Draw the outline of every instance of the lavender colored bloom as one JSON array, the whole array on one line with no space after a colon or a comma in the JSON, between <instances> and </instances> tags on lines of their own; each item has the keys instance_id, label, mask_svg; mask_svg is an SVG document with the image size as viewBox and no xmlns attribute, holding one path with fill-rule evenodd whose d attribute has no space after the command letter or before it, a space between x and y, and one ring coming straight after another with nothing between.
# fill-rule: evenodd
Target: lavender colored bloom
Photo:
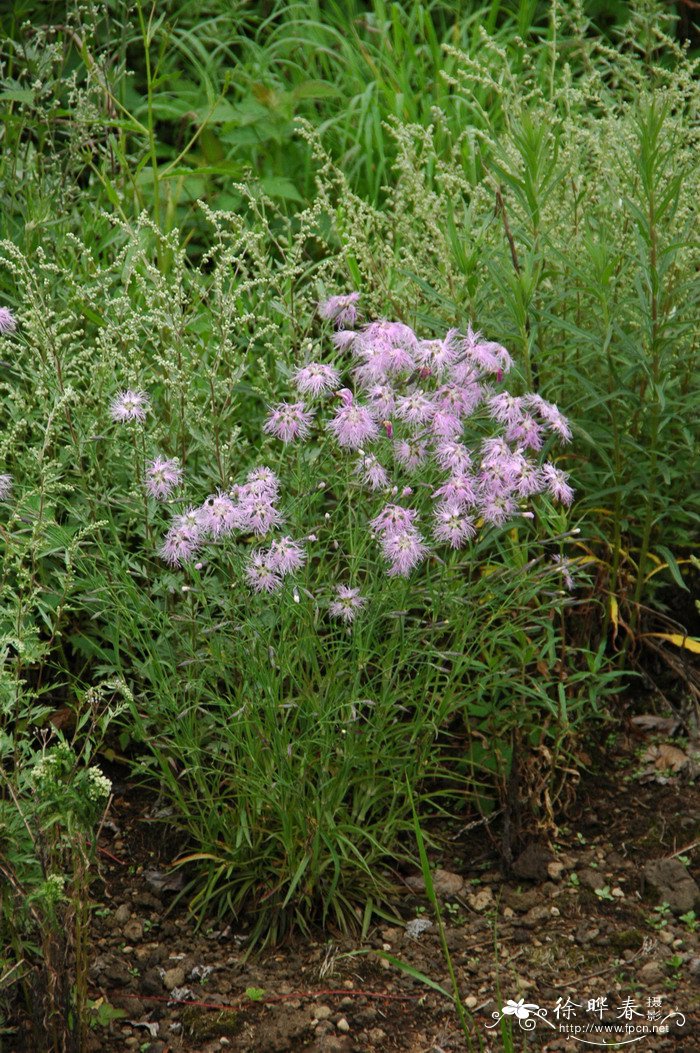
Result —
<instances>
[{"instance_id":1,"label":"lavender colored bloom","mask_svg":"<svg viewBox=\"0 0 700 1053\"><path fill-rule=\"evenodd\" d=\"M415 529L412 525L418 514L417 511L394 504L387 504L375 518L370 521L370 526L378 533L386 535L411 529Z\"/></svg>"},{"instance_id":2,"label":"lavender colored bloom","mask_svg":"<svg viewBox=\"0 0 700 1053\"><path fill-rule=\"evenodd\" d=\"M418 340L413 330L408 326L399 322L389 322L385 320L379 320L367 324L363 329L360 335L360 346L365 352L403 348L412 353L416 352L418 348Z\"/></svg>"},{"instance_id":3,"label":"lavender colored bloom","mask_svg":"<svg viewBox=\"0 0 700 1053\"><path fill-rule=\"evenodd\" d=\"M357 309L356 305L360 297L358 291L347 294L333 296L318 304L318 313L324 319L334 322L338 329L354 326L357 316Z\"/></svg>"},{"instance_id":4,"label":"lavender colored bloom","mask_svg":"<svg viewBox=\"0 0 700 1053\"><path fill-rule=\"evenodd\" d=\"M454 548L460 548L467 539L475 536L474 519L465 513L461 504L447 502L438 506L434 513L435 525L433 529L433 536L439 541L446 541Z\"/></svg>"},{"instance_id":5,"label":"lavender colored bloom","mask_svg":"<svg viewBox=\"0 0 700 1053\"><path fill-rule=\"evenodd\" d=\"M560 411L557 406L547 401L537 394L531 394L523 397L528 406L538 412L542 418L552 431L556 432L564 442L569 442L572 437L571 431L568 420Z\"/></svg>"},{"instance_id":6,"label":"lavender colored bloom","mask_svg":"<svg viewBox=\"0 0 700 1053\"><path fill-rule=\"evenodd\" d=\"M409 471L413 471L425 461L428 453L426 445L416 438L399 441L394 444L394 451L396 459L401 464Z\"/></svg>"},{"instance_id":7,"label":"lavender colored bloom","mask_svg":"<svg viewBox=\"0 0 700 1053\"><path fill-rule=\"evenodd\" d=\"M510 463L513 453L507 442L501 436L496 436L483 441L481 448L482 453L481 460L482 468L487 469L493 466Z\"/></svg>"},{"instance_id":8,"label":"lavender colored bloom","mask_svg":"<svg viewBox=\"0 0 700 1053\"><path fill-rule=\"evenodd\" d=\"M0 501L4 501L8 499L11 493L13 485L13 480L11 475L7 474L0 474Z\"/></svg>"},{"instance_id":9,"label":"lavender colored bloom","mask_svg":"<svg viewBox=\"0 0 700 1053\"><path fill-rule=\"evenodd\" d=\"M568 481L569 475L557 468L549 462L545 462L542 466L541 470L546 490L550 493L552 497L567 506L572 503L574 496L574 490L569 486Z\"/></svg>"},{"instance_id":10,"label":"lavender colored bloom","mask_svg":"<svg viewBox=\"0 0 700 1053\"><path fill-rule=\"evenodd\" d=\"M513 423L508 426L505 436L508 442L518 443L527 448L538 451L542 448L543 440L541 427L530 414L524 414L519 422Z\"/></svg>"},{"instance_id":11,"label":"lavender colored bloom","mask_svg":"<svg viewBox=\"0 0 700 1053\"><path fill-rule=\"evenodd\" d=\"M345 351L353 347L359 338L357 333L352 330L342 330L334 333L331 338L333 343L338 350Z\"/></svg>"},{"instance_id":12,"label":"lavender colored bloom","mask_svg":"<svg viewBox=\"0 0 700 1053\"><path fill-rule=\"evenodd\" d=\"M300 393L317 396L337 387L340 377L338 370L329 365L321 363L309 363L308 365L296 370L293 377L295 386Z\"/></svg>"},{"instance_id":13,"label":"lavender colored bloom","mask_svg":"<svg viewBox=\"0 0 700 1053\"><path fill-rule=\"evenodd\" d=\"M514 515L515 515L518 509L516 502L509 495L486 491L483 493L483 499L480 508L481 514L486 522L496 525L501 525Z\"/></svg>"},{"instance_id":14,"label":"lavender colored bloom","mask_svg":"<svg viewBox=\"0 0 700 1053\"><path fill-rule=\"evenodd\" d=\"M114 421L121 422L136 420L141 421L145 420L146 414L150 400L145 392L128 389L119 393L112 401L110 407L110 413Z\"/></svg>"},{"instance_id":15,"label":"lavender colored bloom","mask_svg":"<svg viewBox=\"0 0 700 1053\"><path fill-rule=\"evenodd\" d=\"M458 329L450 329L444 339L420 340L416 353L416 361L421 365L428 368L433 372L439 375L455 363L459 353Z\"/></svg>"},{"instance_id":16,"label":"lavender colored bloom","mask_svg":"<svg viewBox=\"0 0 700 1053\"><path fill-rule=\"evenodd\" d=\"M353 588L341 585L336 587L336 600L332 601L329 606L329 612L332 617L341 619L347 624L353 623L358 613L366 604L366 599L361 596L359 588Z\"/></svg>"},{"instance_id":17,"label":"lavender colored bloom","mask_svg":"<svg viewBox=\"0 0 700 1053\"><path fill-rule=\"evenodd\" d=\"M516 484L516 489L518 496L524 498L532 496L537 493L541 492L545 484L540 468L531 461L525 460L518 474Z\"/></svg>"},{"instance_id":18,"label":"lavender colored bloom","mask_svg":"<svg viewBox=\"0 0 700 1053\"><path fill-rule=\"evenodd\" d=\"M303 439L308 436L313 415L307 411L304 402L289 403L285 402L280 402L270 412L263 429L266 432L274 435L286 444L299 438Z\"/></svg>"},{"instance_id":19,"label":"lavender colored bloom","mask_svg":"<svg viewBox=\"0 0 700 1053\"><path fill-rule=\"evenodd\" d=\"M496 420L511 427L520 423L523 417L523 398L514 396L507 392L502 392L487 399L489 415Z\"/></svg>"},{"instance_id":20,"label":"lavender colored bloom","mask_svg":"<svg viewBox=\"0 0 700 1053\"><path fill-rule=\"evenodd\" d=\"M146 473L145 485L148 491L155 499L162 500L169 496L173 489L179 485L182 479L182 470L175 459L165 459L157 456L147 468Z\"/></svg>"},{"instance_id":21,"label":"lavender colored bloom","mask_svg":"<svg viewBox=\"0 0 700 1053\"><path fill-rule=\"evenodd\" d=\"M160 550L161 557L172 566L181 565L193 558L199 547L201 540L201 532L198 525L187 520L187 514L176 518L166 535L164 542Z\"/></svg>"},{"instance_id":22,"label":"lavender colored bloom","mask_svg":"<svg viewBox=\"0 0 700 1053\"><path fill-rule=\"evenodd\" d=\"M354 402L352 394L348 389L344 389L339 394L343 402L335 417L326 425L334 434L340 446L356 450L379 435L379 428L371 410L365 406Z\"/></svg>"},{"instance_id":23,"label":"lavender colored bloom","mask_svg":"<svg viewBox=\"0 0 700 1053\"><path fill-rule=\"evenodd\" d=\"M412 570L424 560L428 552L419 532L414 527L398 531L386 533L381 542L383 554L391 564L387 573L391 576L408 576Z\"/></svg>"},{"instance_id":24,"label":"lavender colored bloom","mask_svg":"<svg viewBox=\"0 0 700 1053\"><path fill-rule=\"evenodd\" d=\"M469 452L463 444L457 441L449 440L445 440L437 444L435 455L438 465L445 470L456 472L468 470L471 466L471 457Z\"/></svg>"},{"instance_id":25,"label":"lavender colored bloom","mask_svg":"<svg viewBox=\"0 0 700 1053\"><path fill-rule=\"evenodd\" d=\"M272 497L264 495L246 497L239 505L237 510L238 522L241 529L250 531L256 535L261 537L267 534L274 527L281 525L283 518L281 513L275 508Z\"/></svg>"},{"instance_id":26,"label":"lavender colored bloom","mask_svg":"<svg viewBox=\"0 0 700 1053\"><path fill-rule=\"evenodd\" d=\"M213 537L217 537L229 533L234 529L240 526L241 520L240 506L236 505L227 494L220 493L210 496L199 509L201 528Z\"/></svg>"},{"instance_id":27,"label":"lavender colored bloom","mask_svg":"<svg viewBox=\"0 0 700 1053\"><path fill-rule=\"evenodd\" d=\"M282 577L301 568L306 560L306 553L302 545L294 541L289 535L275 540L271 543L267 562L270 569L282 576Z\"/></svg>"},{"instance_id":28,"label":"lavender colored bloom","mask_svg":"<svg viewBox=\"0 0 700 1053\"><path fill-rule=\"evenodd\" d=\"M0 307L0 334L10 333L15 331L17 323L12 311L6 307Z\"/></svg>"},{"instance_id":29,"label":"lavender colored bloom","mask_svg":"<svg viewBox=\"0 0 700 1053\"><path fill-rule=\"evenodd\" d=\"M415 390L407 396L399 397L397 401L396 410L396 415L401 419L411 424L422 424L429 420L433 415L434 411L434 407L430 399L429 399L419 391Z\"/></svg>"},{"instance_id":30,"label":"lavender colored bloom","mask_svg":"<svg viewBox=\"0 0 700 1053\"><path fill-rule=\"evenodd\" d=\"M393 387L389 384L374 384L368 388L367 393L373 412L383 417L387 417L394 413L396 402L396 397Z\"/></svg>"},{"instance_id":31,"label":"lavender colored bloom","mask_svg":"<svg viewBox=\"0 0 700 1053\"><path fill-rule=\"evenodd\" d=\"M265 494L272 499L276 498L279 493L280 486L278 478L272 470L265 466L261 466L252 470L246 477L247 480L245 490L246 495L257 496Z\"/></svg>"},{"instance_id":32,"label":"lavender colored bloom","mask_svg":"<svg viewBox=\"0 0 700 1053\"><path fill-rule=\"evenodd\" d=\"M430 428L434 435L442 439L455 439L463 432L463 427L461 422L458 417L451 413L442 411L436 411L430 423Z\"/></svg>"},{"instance_id":33,"label":"lavender colored bloom","mask_svg":"<svg viewBox=\"0 0 700 1053\"><path fill-rule=\"evenodd\" d=\"M245 569L245 574L248 582L255 592L276 592L282 585L282 577L270 564L270 554L260 550L256 550L251 555Z\"/></svg>"},{"instance_id":34,"label":"lavender colored bloom","mask_svg":"<svg viewBox=\"0 0 700 1053\"><path fill-rule=\"evenodd\" d=\"M513 364L512 359L507 350L497 343L483 340L480 333L475 333L469 325L466 337L463 341L461 347L465 354L485 372L500 375L510 370Z\"/></svg>"},{"instance_id":35,"label":"lavender colored bloom","mask_svg":"<svg viewBox=\"0 0 700 1053\"><path fill-rule=\"evenodd\" d=\"M436 392L433 399L436 410L454 415L458 417L465 417L470 416L481 400L483 392L479 384L460 384L452 383L440 387Z\"/></svg>"},{"instance_id":36,"label":"lavender colored bloom","mask_svg":"<svg viewBox=\"0 0 700 1053\"><path fill-rule=\"evenodd\" d=\"M356 472L361 476L364 483L373 491L385 489L389 486L389 476L385 469L374 455L370 454L365 454L361 452L358 463L356 467Z\"/></svg>"},{"instance_id":37,"label":"lavender colored bloom","mask_svg":"<svg viewBox=\"0 0 700 1053\"><path fill-rule=\"evenodd\" d=\"M464 470L454 474L440 487L433 492L433 498L441 497L444 503L461 507L469 506L475 504L477 499L475 480Z\"/></svg>"}]
</instances>

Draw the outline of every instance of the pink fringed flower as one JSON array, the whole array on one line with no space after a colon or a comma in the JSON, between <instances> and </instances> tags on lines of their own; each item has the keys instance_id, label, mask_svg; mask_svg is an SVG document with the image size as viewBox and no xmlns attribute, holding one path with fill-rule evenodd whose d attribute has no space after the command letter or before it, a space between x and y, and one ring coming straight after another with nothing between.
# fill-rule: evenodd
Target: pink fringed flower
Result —
<instances>
[{"instance_id":1,"label":"pink fringed flower","mask_svg":"<svg viewBox=\"0 0 700 1053\"><path fill-rule=\"evenodd\" d=\"M485 372L500 375L507 372L512 368L513 362L511 357L507 350L497 343L483 340L480 333L476 332L469 326L466 338L462 342L461 348L468 358L476 364Z\"/></svg>"},{"instance_id":2,"label":"pink fringed flower","mask_svg":"<svg viewBox=\"0 0 700 1053\"><path fill-rule=\"evenodd\" d=\"M110 407L110 413L113 420L120 423L135 420L144 421L150 400L148 395L144 392L127 389L116 396L112 401Z\"/></svg>"},{"instance_id":3,"label":"pink fringed flower","mask_svg":"<svg viewBox=\"0 0 700 1053\"><path fill-rule=\"evenodd\" d=\"M485 521L494 525L501 525L517 513L518 507L514 499L507 494L485 491L483 495L480 510L481 514Z\"/></svg>"},{"instance_id":4,"label":"pink fringed flower","mask_svg":"<svg viewBox=\"0 0 700 1053\"><path fill-rule=\"evenodd\" d=\"M234 529L240 526L241 522L240 508L233 502L229 496L220 492L209 497L200 508L200 521L202 529L212 536L216 538L229 533Z\"/></svg>"},{"instance_id":5,"label":"pink fringed flower","mask_svg":"<svg viewBox=\"0 0 700 1053\"><path fill-rule=\"evenodd\" d=\"M543 433L541 427L530 414L525 413L520 420L508 426L506 433L506 438L508 442L516 443L528 449L538 451L542 448L543 442Z\"/></svg>"},{"instance_id":6,"label":"pink fringed flower","mask_svg":"<svg viewBox=\"0 0 700 1053\"><path fill-rule=\"evenodd\" d=\"M12 475L6 474L0 474L0 501L4 501L8 499L11 494L13 483Z\"/></svg>"},{"instance_id":7,"label":"pink fringed flower","mask_svg":"<svg viewBox=\"0 0 700 1053\"><path fill-rule=\"evenodd\" d=\"M336 587L336 600L332 601L329 606L329 612L332 617L340 619L347 624L352 623L361 609L366 605L366 599L361 596L359 588L353 588L341 585Z\"/></svg>"},{"instance_id":8,"label":"pink fringed flower","mask_svg":"<svg viewBox=\"0 0 700 1053\"><path fill-rule=\"evenodd\" d=\"M352 393L347 388L338 393L343 403L333 419L328 424L329 430L333 432L340 446L352 449L358 449L368 442L374 440L379 434L379 428L373 414L368 407L354 402Z\"/></svg>"},{"instance_id":9,"label":"pink fringed flower","mask_svg":"<svg viewBox=\"0 0 700 1053\"><path fill-rule=\"evenodd\" d=\"M12 311L6 307L0 307L0 334L10 333L15 331L17 323Z\"/></svg>"},{"instance_id":10,"label":"pink fringed flower","mask_svg":"<svg viewBox=\"0 0 700 1053\"><path fill-rule=\"evenodd\" d=\"M385 489L389 486L389 476L385 469L374 455L361 453L356 467L356 471L361 477L363 481L373 491Z\"/></svg>"},{"instance_id":11,"label":"pink fringed flower","mask_svg":"<svg viewBox=\"0 0 700 1053\"><path fill-rule=\"evenodd\" d=\"M461 507L470 506L476 503L476 483L472 476L464 471L454 473L444 484L433 492L432 496L442 498L444 503Z\"/></svg>"},{"instance_id":12,"label":"pink fringed flower","mask_svg":"<svg viewBox=\"0 0 700 1053\"><path fill-rule=\"evenodd\" d=\"M273 500L278 496L280 487L279 480L273 471L269 468L264 466L260 466L249 472L245 486L238 489L241 497L255 496L253 497L265 496ZM237 496L236 493L231 496Z\"/></svg>"},{"instance_id":13,"label":"pink fringed flower","mask_svg":"<svg viewBox=\"0 0 700 1053\"><path fill-rule=\"evenodd\" d=\"M271 529L280 525L283 521L283 517L274 504L274 500L270 495L262 494L263 495L245 497L237 507L237 516L240 529L248 530L257 536L261 537L269 533Z\"/></svg>"},{"instance_id":14,"label":"pink fringed flower","mask_svg":"<svg viewBox=\"0 0 700 1053\"><path fill-rule=\"evenodd\" d=\"M160 551L162 558L168 563L173 566L181 565L191 560L198 550L201 542L201 532L199 527L196 523L190 521L186 515L177 518L167 533Z\"/></svg>"},{"instance_id":15,"label":"pink fringed flower","mask_svg":"<svg viewBox=\"0 0 700 1053\"><path fill-rule=\"evenodd\" d=\"M422 424L429 420L433 416L434 410L433 402L419 391L414 391L406 396L398 398L396 408L396 415L402 420L410 424Z\"/></svg>"},{"instance_id":16,"label":"pink fringed flower","mask_svg":"<svg viewBox=\"0 0 700 1053\"><path fill-rule=\"evenodd\" d=\"M150 464L146 471L145 486L149 493L158 500L162 500L169 496L174 489L179 485L182 479L182 470L175 459L165 459L157 456Z\"/></svg>"},{"instance_id":17,"label":"pink fringed flower","mask_svg":"<svg viewBox=\"0 0 700 1053\"><path fill-rule=\"evenodd\" d=\"M532 409L536 411L551 430L558 434L563 442L568 442L573 438L568 420L559 410L557 406L547 401L537 394L530 394L525 396L523 401Z\"/></svg>"},{"instance_id":18,"label":"pink fringed flower","mask_svg":"<svg viewBox=\"0 0 700 1053\"><path fill-rule=\"evenodd\" d=\"M421 365L429 368L431 372L440 375L456 362L459 352L458 330L451 328L443 339L423 340L419 341L416 353L416 361Z\"/></svg>"},{"instance_id":19,"label":"pink fringed flower","mask_svg":"<svg viewBox=\"0 0 700 1053\"><path fill-rule=\"evenodd\" d=\"M572 503L574 496L574 491L568 483L568 474L558 469L551 463L547 462L542 465L541 470L545 488L551 495L555 499L568 506Z\"/></svg>"},{"instance_id":20,"label":"pink fringed flower","mask_svg":"<svg viewBox=\"0 0 700 1053\"><path fill-rule=\"evenodd\" d=\"M464 513L462 505L454 503L446 503L438 506L434 513L435 525L433 529L433 536L439 541L447 542L454 548L460 548L468 538L475 536L474 521L472 517Z\"/></svg>"},{"instance_id":21,"label":"pink fringed flower","mask_svg":"<svg viewBox=\"0 0 700 1053\"><path fill-rule=\"evenodd\" d=\"M277 405L270 413L264 426L263 431L274 435L286 444L297 439L303 439L308 436L312 419L312 414L306 410L305 404L301 402L292 403L282 402Z\"/></svg>"},{"instance_id":22,"label":"pink fringed flower","mask_svg":"<svg viewBox=\"0 0 700 1053\"><path fill-rule=\"evenodd\" d=\"M267 564L275 572L284 576L301 568L306 560L306 554L303 546L295 542L290 536L286 536L271 542Z\"/></svg>"},{"instance_id":23,"label":"pink fringed flower","mask_svg":"<svg viewBox=\"0 0 700 1053\"><path fill-rule=\"evenodd\" d=\"M445 440L438 443L435 450L435 456L438 464L442 469L455 472L466 471L471 467L471 456L468 450L462 443L452 440Z\"/></svg>"},{"instance_id":24,"label":"pink fringed flower","mask_svg":"<svg viewBox=\"0 0 700 1053\"><path fill-rule=\"evenodd\" d=\"M487 401L489 415L498 422L511 426L519 424L523 416L523 398L514 396L507 392L503 392L490 397Z\"/></svg>"},{"instance_id":25,"label":"pink fringed flower","mask_svg":"<svg viewBox=\"0 0 700 1053\"><path fill-rule=\"evenodd\" d=\"M405 467L409 472L414 471L426 460L428 453L426 445L416 438L407 440L397 441L394 445L394 453L397 461Z\"/></svg>"},{"instance_id":26,"label":"pink fringed flower","mask_svg":"<svg viewBox=\"0 0 700 1053\"><path fill-rule=\"evenodd\" d=\"M254 591L271 593L276 591L282 586L282 576L271 566L269 554L258 549L251 554L245 568L245 574L248 582Z\"/></svg>"},{"instance_id":27,"label":"pink fringed flower","mask_svg":"<svg viewBox=\"0 0 700 1053\"><path fill-rule=\"evenodd\" d=\"M293 377L295 386L300 393L317 396L337 387L340 379L340 375L337 369L327 364L319 363L309 363L308 365L296 370Z\"/></svg>"},{"instance_id":28,"label":"pink fringed flower","mask_svg":"<svg viewBox=\"0 0 700 1053\"><path fill-rule=\"evenodd\" d=\"M391 565L388 571L389 576L406 576L425 559L428 550L423 542L420 534L415 528L411 528L385 534L381 542L383 554Z\"/></svg>"},{"instance_id":29,"label":"pink fringed flower","mask_svg":"<svg viewBox=\"0 0 700 1053\"><path fill-rule=\"evenodd\" d=\"M414 528L412 525L418 514L415 510L405 508L395 504L388 504L382 510L370 523L371 528L378 533L385 535Z\"/></svg>"},{"instance_id":30,"label":"pink fringed flower","mask_svg":"<svg viewBox=\"0 0 700 1053\"><path fill-rule=\"evenodd\" d=\"M332 322L340 329L353 327L357 318L357 305L360 295L357 291L347 294L333 296L318 304L318 313L324 319Z\"/></svg>"}]
</instances>

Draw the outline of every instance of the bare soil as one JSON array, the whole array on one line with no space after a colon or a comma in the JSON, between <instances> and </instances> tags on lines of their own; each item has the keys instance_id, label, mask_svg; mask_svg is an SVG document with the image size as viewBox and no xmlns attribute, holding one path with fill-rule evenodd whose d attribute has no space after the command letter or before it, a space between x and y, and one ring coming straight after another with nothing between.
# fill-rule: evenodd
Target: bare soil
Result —
<instances>
[{"instance_id":1,"label":"bare soil","mask_svg":"<svg viewBox=\"0 0 700 1053\"><path fill-rule=\"evenodd\" d=\"M510 878L504 878L493 834L481 827L444 831L443 851L434 857L448 945L462 994L473 1018L474 1050L564 1050L582 1043L621 1049L600 1033L575 1038L561 1027L605 1021L649 1028L675 1010L684 1015L666 1020L667 1033L624 1036L634 1050L700 1051L700 902L688 909L663 907L664 893L646 880L644 867L652 861L671 860L673 895L700 864L700 793L693 768L663 751L680 745L640 729L608 750L604 769L586 775L571 806L550 839L533 839L515 861ZM101 842L102 881L97 884L91 976L92 997L127 1014L94 1031L93 1048L106 1053L212 1053L222 1051L341 1053L384 1051L435 1053L468 1049L450 1000L390 962L397 959L449 990L450 984L436 924L411 937L406 922L433 917L418 874L408 876L405 893L397 908L403 923L378 925L363 944L327 932L246 958L245 930L234 923L197 930L184 907L169 911L174 892L162 886L175 846L161 824L150 820L154 804L125 782L116 800ZM508 999L546 1008L550 1023L506 1015L515 1045L508 1047L492 1015ZM587 1005L595 999L607 1000L601 1017ZM18 1034L7 1053L27 1053ZM694 896L692 879L684 890Z\"/></svg>"}]
</instances>

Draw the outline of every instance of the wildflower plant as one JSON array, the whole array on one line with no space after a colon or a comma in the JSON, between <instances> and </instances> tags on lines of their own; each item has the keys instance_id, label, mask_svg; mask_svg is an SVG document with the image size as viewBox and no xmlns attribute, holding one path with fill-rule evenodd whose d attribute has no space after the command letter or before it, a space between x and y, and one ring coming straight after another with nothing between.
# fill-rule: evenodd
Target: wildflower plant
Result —
<instances>
[{"instance_id":1,"label":"wildflower plant","mask_svg":"<svg viewBox=\"0 0 700 1053\"><path fill-rule=\"evenodd\" d=\"M255 936L276 939L289 925L306 925L315 916L347 927L390 900L391 876L387 868L411 823L405 778L430 809L440 808L448 781L456 779L475 790L508 770L512 732L531 734L559 709L554 685L537 673L537 661L555 645L550 619L566 601L559 557L567 544L566 510L574 496L563 466L570 426L555 405L532 396L509 396L505 384L513 363L506 349L469 328L440 339L422 337L407 323L353 319L358 328L339 330L331 299L321 303L312 359L288 370L289 392L277 390L259 412L248 455L253 460L214 493L201 497L201 480L184 470L175 510L162 518L160 576L173 572L171 617L184 627L170 659L155 654L121 601L118 608L121 626L145 647L156 693L152 704L135 708L132 718L183 818L200 851L179 860L194 868L191 889L197 909L253 910ZM477 727L492 736L491 774L471 735ZM422 451L415 461L400 455L404 444ZM184 692L170 665L188 670Z\"/></svg>"}]
</instances>

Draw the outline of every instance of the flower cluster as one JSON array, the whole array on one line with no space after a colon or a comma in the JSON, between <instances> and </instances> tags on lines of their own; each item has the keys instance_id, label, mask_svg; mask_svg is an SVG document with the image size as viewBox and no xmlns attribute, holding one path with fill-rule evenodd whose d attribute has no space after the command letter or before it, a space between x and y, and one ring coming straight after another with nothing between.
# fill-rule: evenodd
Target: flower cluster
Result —
<instances>
[{"instance_id":1,"label":"flower cluster","mask_svg":"<svg viewBox=\"0 0 700 1053\"><path fill-rule=\"evenodd\" d=\"M355 473L371 492L397 492L391 471L422 477L432 487L432 538L457 550L476 535L478 522L500 526L520 514L531 515L522 504L539 493L568 506L574 497L566 474L549 461L536 460L550 436L566 443L572 438L569 424L557 407L537 394L513 395L497 388L514 363L506 349L469 328L465 336L452 329L441 339L421 339L404 323L379 320L358 329L339 328L331 339L345 362L330 364L314 362L297 369L293 379L300 394L321 397L338 384L343 373L351 375L355 386L335 390L336 407L328 419L319 422L343 450L358 451ZM429 549L414 523L377 525L373 524L391 575L406 575L425 559ZM264 429L288 443L307 438L314 425L314 414L304 402L279 403L270 413ZM321 316L341 322L340 298L333 298L320 306Z\"/></svg>"},{"instance_id":2,"label":"flower cluster","mask_svg":"<svg viewBox=\"0 0 700 1053\"><path fill-rule=\"evenodd\" d=\"M519 516L534 517L528 503L539 494L568 506L574 498L566 473L545 457L553 441L569 442L571 427L557 407L537 394L514 395L503 389L503 379L514 363L506 349L469 328L465 335L451 329L442 339L422 339L404 322L372 321L356 329L358 293L331 298L319 306L320 315L337 326L330 340L335 349L333 362L312 361L301 365L291 374L296 396L271 406L262 430L287 445L312 439L319 449L312 459L329 452L336 461L347 451L356 459L352 477L377 505L365 521L387 564L387 576L407 577L431 555L428 532L436 545L463 549L485 526L500 526ZM272 593L307 564L306 544L281 531L285 520L280 508L281 484L274 472L263 466L250 471L244 482L207 498L201 506L189 508L173 518L160 552L173 567L191 561L204 544L237 532L263 541L248 557L243 572L249 586L258 593ZM178 463L157 458L148 468L146 485L155 498L167 497L182 479ZM338 584L328 613L349 625L367 602L356 587ZM137 392L125 392L112 404L121 406L119 419L143 418L148 398Z\"/></svg>"}]
</instances>

